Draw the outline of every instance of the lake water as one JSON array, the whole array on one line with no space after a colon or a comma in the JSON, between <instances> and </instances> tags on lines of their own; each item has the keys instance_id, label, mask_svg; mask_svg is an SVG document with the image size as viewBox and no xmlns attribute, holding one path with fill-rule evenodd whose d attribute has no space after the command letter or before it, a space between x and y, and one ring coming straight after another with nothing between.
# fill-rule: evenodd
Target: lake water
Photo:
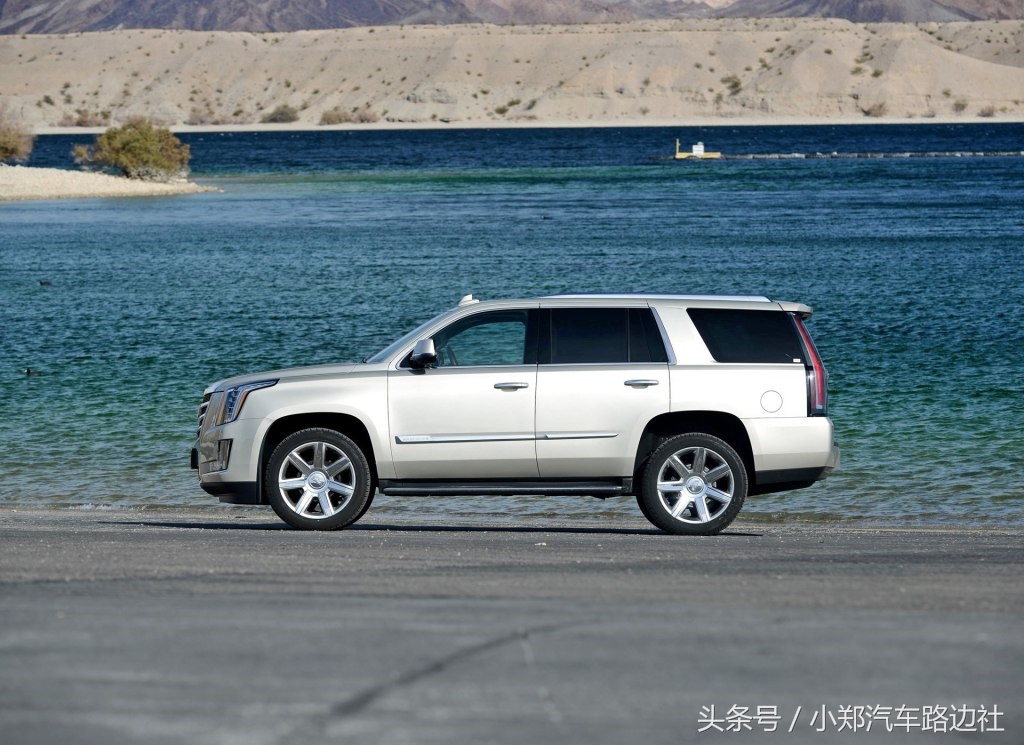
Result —
<instances>
[{"instance_id":1,"label":"lake water","mask_svg":"<svg viewBox=\"0 0 1024 745\"><path fill-rule=\"evenodd\" d=\"M755 294L808 303L816 309L810 327L831 374L832 413L844 455L841 471L807 490L750 498L742 515L760 519L857 520L905 525L1024 525L1024 157L961 157L676 163L668 159L677 137L728 153L887 153L1024 150L1024 124L599 129L195 134L182 137L192 147L194 180L221 189L216 193L165 198L99 199L0 204L0 506L152 507L217 504L198 488L188 463L197 406L205 385L230 373L362 358L470 292L482 298L590 291ZM540 521L548 517L613 520L639 514L633 500L465 498L428 500L378 497L367 519L419 512L426 519ZM40 137L30 165L70 167L69 148L92 137Z\"/></svg>"}]
</instances>

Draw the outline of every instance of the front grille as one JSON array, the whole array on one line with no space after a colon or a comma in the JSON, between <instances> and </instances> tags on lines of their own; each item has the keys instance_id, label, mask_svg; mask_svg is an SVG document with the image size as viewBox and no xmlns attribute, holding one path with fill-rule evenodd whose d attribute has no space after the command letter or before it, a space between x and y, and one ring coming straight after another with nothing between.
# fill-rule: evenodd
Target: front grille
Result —
<instances>
[{"instance_id":1,"label":"front grille","mask_svg":"<svg viewBox=\"0 0 1024 745\"><path fill-rule=\"evenodd\" d=\"M197 437L202 429L203 424L209 405L212 393L206 393L198 409L198 420Z\"/></svg>"}]
</instances>

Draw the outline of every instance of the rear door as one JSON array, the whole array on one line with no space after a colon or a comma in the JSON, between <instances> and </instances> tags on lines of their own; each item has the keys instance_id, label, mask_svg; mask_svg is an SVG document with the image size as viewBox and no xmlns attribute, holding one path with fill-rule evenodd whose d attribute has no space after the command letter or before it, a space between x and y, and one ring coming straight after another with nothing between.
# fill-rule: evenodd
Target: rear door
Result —
<instances>
[{"instance_id":1,"label":"rear door","mask_svg":"<svg viewBox=\"0 0 1024 745\"><path fill-rule=\"evenodd\" d=\"M585 307L541 309L536 419L538 468L543 478L588 478L632 476L635 455L642 432L651 418L668 411L670 398L668 359L664 342L651 310L647 306L628 308Z\"/></svg>"}]
</instances>

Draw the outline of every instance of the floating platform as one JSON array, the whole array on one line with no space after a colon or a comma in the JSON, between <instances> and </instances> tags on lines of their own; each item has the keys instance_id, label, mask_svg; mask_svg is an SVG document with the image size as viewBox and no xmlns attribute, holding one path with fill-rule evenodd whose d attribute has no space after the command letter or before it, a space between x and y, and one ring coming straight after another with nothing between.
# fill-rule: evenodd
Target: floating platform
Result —
<instances>
[{"instance_id":1,"label":"floating platform","mask_svg":"<svg viewBox=\"0 0 1024 745\"><path fill-rule=\"evenodd\" d=\"M680 149L680 142L677 138L674 159L679 160L708 160L721 159L723 155L719 152L710 152L706 151L702 141L692 146L691 151L687 152Z\"/></svg>"},{"instance_id":2,"label":"floating platform","mask_svg":"<svg viewBox=\"0 0 1024 745\"><path fill-rule=\"evenodd\" d=\"M736 161L749 160L805 160L828 159L904 159L927 158L991 158L1024 157L1024 151L929 151L931 152L851 153L785 153L739 154L706 153L699 156L684 152L676 154L671 160L700 160L707 159Z\"/></svg>"}]
</instances>

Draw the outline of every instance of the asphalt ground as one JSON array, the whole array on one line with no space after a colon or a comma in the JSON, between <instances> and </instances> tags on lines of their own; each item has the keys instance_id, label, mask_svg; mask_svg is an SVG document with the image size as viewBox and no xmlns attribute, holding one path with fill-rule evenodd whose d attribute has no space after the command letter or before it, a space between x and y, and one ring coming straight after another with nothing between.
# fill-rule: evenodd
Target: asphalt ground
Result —
<instances>
[{"instance_id":1,"label":"asphalt ground","mask_svg":"<svg viewBox=\"0 0 1024 745\"><path fill-rule=\"evenodd\" d=\"M740 523L714 538L674 537L655 532L642 520L577 526L531 522L434 524L372 516L342 533L305 533L288 529L268 510L16 510L0 509L0 741L6 745L239 744L343 743L400 744L645 743L1024 743L1024 532L1017 530L941 530Z\"/></svg>"}]
</instances>

